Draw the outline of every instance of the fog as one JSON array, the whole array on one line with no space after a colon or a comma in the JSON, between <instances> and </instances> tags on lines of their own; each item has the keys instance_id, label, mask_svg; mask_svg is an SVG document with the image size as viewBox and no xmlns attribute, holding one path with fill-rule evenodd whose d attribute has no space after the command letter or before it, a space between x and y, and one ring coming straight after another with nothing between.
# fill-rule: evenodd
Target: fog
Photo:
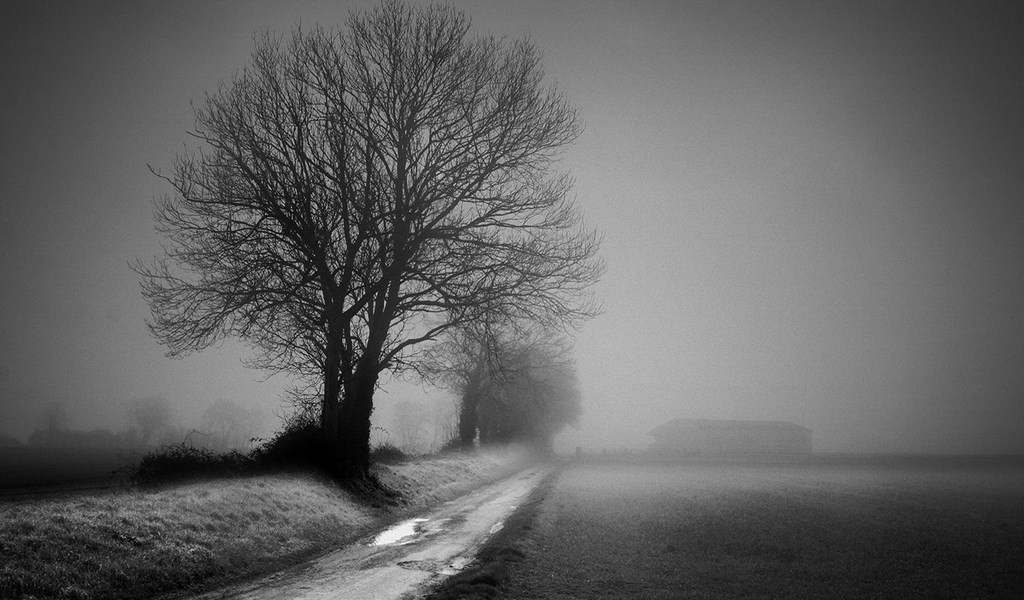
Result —
<instances>
[{"instance_id":1,"label":"fog","mask_svg":"<svg viewBox=\"0 0 1024 600\"><path fill-rule=\"evenodd\" d=\"M673 418L782 420L809 427L818 452L1024 453L1024 175L1024 20L1015 2L543 2L453 2L470 14L478 31L531 39L544 51L546 72L580 109L588 128L563 161L576 180L575 195L590 225L603 232L607 272L596 291L606 310L578 334L576 352L585 408L580 428L561 435L561 448L645 448L649 429ZM131 402L159 396L171 405L176 426L191 427L216 401L235 403L262 415L257 433L272 433L285 406L280 395L288 381L243 368L246 347L234 341L182 360L170 360L144 327L148 311L127 261L157 255L161 243L152 226L152 199L171 190L146 167L167 171L194 127L190 105L246 64L256 29L284 32L295 23L341 25L349 9L372 7L374 2L308 1L286 8L274 2L7 2L0 29L0 433L26 440L50 406L63 406L74 429L124 429ZM402 401L444 407L446 393L407 381L388 380L377 398L376 423L389 428Z\"/></svg>"}]
</instances>

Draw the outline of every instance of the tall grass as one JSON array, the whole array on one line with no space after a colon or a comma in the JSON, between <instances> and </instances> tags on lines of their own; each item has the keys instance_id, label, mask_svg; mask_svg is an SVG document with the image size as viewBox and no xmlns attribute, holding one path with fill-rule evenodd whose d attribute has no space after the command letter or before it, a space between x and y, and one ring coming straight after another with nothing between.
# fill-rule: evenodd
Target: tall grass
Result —
<instances>
[{"instance_id":1,"label":"tall grass","mask_svg":"<svg viewBox=\"0 0 1024 600\"><path fill-rule=\"evenodd\" d=\"M107 598L140 598L165 590L185 588L202 580L248 573L277 558L296 559L332 543L342 543L356 531L372 522L372 512L355 503L345 491L326 481L299 476L277 475L251 479L194 484L161 491L129 491L76 498L52 499L7 507L0 522L0 540L0 597Z\"/></svg>"}]
</instances>

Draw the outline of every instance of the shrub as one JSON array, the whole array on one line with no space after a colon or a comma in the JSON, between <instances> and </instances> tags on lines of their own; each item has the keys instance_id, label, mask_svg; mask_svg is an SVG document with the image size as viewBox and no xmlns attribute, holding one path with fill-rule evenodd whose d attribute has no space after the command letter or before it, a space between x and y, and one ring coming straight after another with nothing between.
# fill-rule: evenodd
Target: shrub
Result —
<instances>
[{"instance_id":1,"label":"shrub","mask_svg":"<svg viewBox=\"0 0 1024 600\"><path fill-rule=\"evenodd\" d=\"M139 485L147 486L191 480L243 475L253 471L253 461L251 457L236 451L223 454L216 454L207 449L193 447L183 442L163 447L147 453L139 462L131 474L132 481Z\"/></svg>"},{"instance_id":2,"label":"shrub","mask_svg":"<svg viewBox=\"0 0 1024 600\"><path fill-rule=\"evenodd\" d=\"M255 463L265 469L271 469L291 467L308 467L323 468L327 453L318 423L307 420L293 420L287 424L283 430L254 450L250 455Z\"/></svg>"},{"instance_id":3,"label":"shrub","mask_svg":"<svg viewBox=\"0 0 1024 600\"><path fill-rule=\"evenodd\" d=\"M388 464L400 463L408 458L405 452L390 442L384 442L372 449L370 453L370 457L373 462Z\"/></svg>"}]
</instances>

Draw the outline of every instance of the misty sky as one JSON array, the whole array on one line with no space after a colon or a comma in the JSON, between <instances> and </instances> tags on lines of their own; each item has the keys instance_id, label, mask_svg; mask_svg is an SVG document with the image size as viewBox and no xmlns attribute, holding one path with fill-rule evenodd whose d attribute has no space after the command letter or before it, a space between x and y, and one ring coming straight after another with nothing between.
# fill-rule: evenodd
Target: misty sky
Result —
<instances>
[{"instance_id":1,"label":"misty sky","mask_svg":"<svg viewBox=\"0 0 1024 600\"><path fill-rule=\"evenodd\" d=\"M470 13L477 31L532 39L544 53L546 71L582 112L588 129L563 164L576 177L576 197L591 225L603 232L607 273L597 290L607 310L578 337L577 354L585 398L583 426L562 442L593 447L645 446L644 432L675 417L789 420L812 428L817 451L1024 452L1024 14L1016 2L495 2L453 2ZM125 404L133 397L164 396L185 420L220 397L276 411L284 382L241 367L246 348L233 342L180 361L168 359L144 327L148 311L127 261L160 252L152 224L153 198L170 190L146 168L168 170L194 124L190 105L246 64L257 29L285 32L295 23L342 25L349 10L376 3L335 1L277 2L3 2L0 20L0 432L27 438L41 405L64 402L76 428L125 427ZM377 400L381 416L398 400L444 394L411 384L390 384Z\"/></svg>"}]
</instances>

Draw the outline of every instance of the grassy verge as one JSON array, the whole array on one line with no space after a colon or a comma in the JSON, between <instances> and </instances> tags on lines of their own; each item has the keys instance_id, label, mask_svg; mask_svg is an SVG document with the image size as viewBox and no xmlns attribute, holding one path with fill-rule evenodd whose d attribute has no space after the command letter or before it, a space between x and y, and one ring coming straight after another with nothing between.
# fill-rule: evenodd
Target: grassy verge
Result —
<instances>
[{"instance_id":1,"label":"grassy verge","mask_svg":"<svg viewBox=\"0 0 1024 600\"><path fill-rule=\"evenodd\" d=\"M527 461L523 454L512 451L470 455L450 455L375 466L378 479L400 494L398 504L370 503L331 481L311 475L283 474L193 483L155 490L128 489L112 492L0 503L0 598L126 599L151 597L176 591L205 589L218 584L289 566L358 538L390 519L450 498L516 470Z\"/></svg>"}]
</instances>

